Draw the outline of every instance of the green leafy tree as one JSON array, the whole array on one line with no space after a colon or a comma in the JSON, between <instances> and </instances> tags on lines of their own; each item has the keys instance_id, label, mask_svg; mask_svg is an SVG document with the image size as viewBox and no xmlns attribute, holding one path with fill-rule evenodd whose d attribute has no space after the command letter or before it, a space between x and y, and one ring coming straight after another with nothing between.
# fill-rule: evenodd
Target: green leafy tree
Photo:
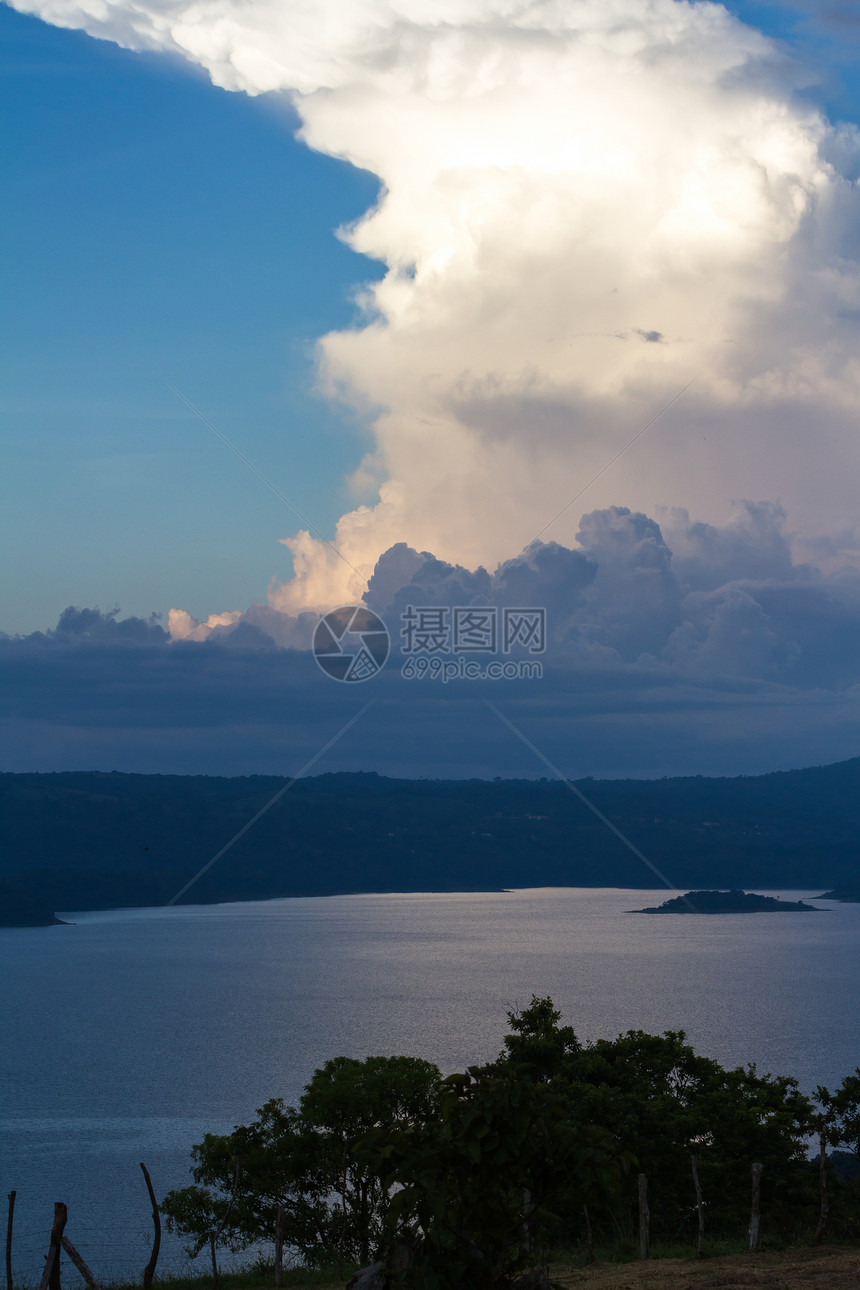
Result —
<instances>
[{"instance_id":1,"label":"green leafy tree","mask_svg":"<svg viewBox=\"0 0 860 1290\"><path fill-rule=\"evenodd\" d=\"M205 1134L203 1141L192 1148L194 1186L168 1192L161 1205L169 1230L190 1238L188 1253L194 1256L213 1240L233 1252L274 1237L279 1206L284 1206L286 1242L309 1252L325 1246L328 1240L330 1178L317 1154L315 1135L295 1109L274 1098L259 1109L255 1121L223 1135Z\"/></svg>"},{"instance_id":2,"label":"green leafy tree","mask_svg":"<svg viewBox=\"0 0 860 1290\"><path fill-rule=\"evenodd\" d=\"M408 1057L372 1057L362 1061L343 1057L334 1059L315 1072L295 1109L274 1098L261 1107L254 1122L224 1135L207 1134L192 1150L194 1186L170 1192L160 1205L171 1230L190 1238L189 1253L196 1255L207 1245L219 1244L234 1251L274 1238L279 1207L283 1206L285 1243L300 1251L307 1264L366 1261L376 1253L388 1199L379 1177L356 1161L356 1141L373 1128L403 1124L434 1114L441 1075L431 1063Z\"/></svg>"},{"instance_id":3,"label":"green leafy tree","mask_svg":"<svg viewBox=\"0 0 860 1290\"><path fill-rule=\"evenodd\" d=\"M576 1240L591 1223L602 1236L635 1227L635 1187L622 1185L624 1170L633 1163L648 1176L653 1231L671 1239L680 1236L695 1212L690 1156L695 1154L706 1205L708 1232L743 1229L748 1218L750 1164L762 1161L764 1222L789 1234L809 1225L816 1193L807 1155L808 1137L826 1115L832 1140L857 1149L860 1125L860 1069L833 1094L822 1089L819 1116L791 1078L759 1075L754 1067L729 1069L694 1052L682 1030L657 1036L634 1030L610 1040L582 1043L548 998L533 997L528 1008L509 1014L510 1030L497 1061L442 1080L432 1064L409 1057L334 1058L314 1073L296 1108L276 1099L264 1104L253 1122L224 1135L208 1135L193 1149L193 1186L167 1195L162 1207L173 1230L189 1237L193 1254L209 1246L215 1272L216 1245L237 1249L273 1238L278 1210L284 1212L284 1239L310 1264L370 1262L403 1236L419 1251L403 1282L422 1290L503 1288L543 1242Z\"/></svg>"},{"instance_id":4,"label":"green leafy tree","mask_svg":"<svg viewBox=\"0 0 860 1290\"><path fill-rule=\"evenodd\" d=\"M581 1053L582 1046L571 1026L559 1026L562 1013L555 1008L551 998L533 996L529 1007L521 1011L507 1012L511 1032L504 1038L504 1051L499 1060L499 1064L534 1082L541 1082L559 1079L568 1067L571 1059Z\"/></svg>"},{"instance_id":5,"label":"green leafy tree","mask_svg":"<svg viewBox=\"0 0 860 1290\"><path fill-rule=\"evenodd\" d=\"M300 1099L300 1116L313 1130L315 1146L336 1202L330 1207L328 1245L361 1263L367 1263L379 1250L389 1196L380 1173L355 1151L359 1142L372 1130L421 1124L435 1115L440 1093L440 1072L433 1064L413 1057L370 1057L363 1061L338 1056L316 1071Z\"/></svg>"},{"instance_id":6,"label":"green leafy tree","mask_svg":"<svg viewBox=\"0 0 860 1290\"><path fill-rule=\"evenodd\" d=\"M746 1222L749 1196L749 1168L754 1159L764 1163L764 1202L781 1223L800 1221L809 1202L805 1142L814 1124L813 1108L792 1079L759 1075L754 1068L726 1070L715 1060L697 1055L681 1030L657 1036L634 1030L613 1039L581 1044L571 1028L562 1026L551 999L533 997L529 1008L508 1016L512 1028L493 1070L509 1070L521 1079L546 1084L565 1099L572 1122L600 1127L611 1133L620 1151L630 1154L648 1178L653 1228L671 1239L692 1219L694 1202L690 1155L696 1154L711 1227L732 1228ZM597 1215L604 1222L633 1227L635 1203L631 1192L626 1210Z\"/></svg>"},{"instance_id":7,"label":"green leafy tree","mask_svg":"<svg viewBox=\"0 0 860 1290\"><path fill-rule=\"evenodd\" d=\"M815 1095L822 1106L828 1127L828 1136L830 1141L842 1145L855 1154L860 1155L860 1067L845 1078L833 1094L820 1086Z\"/></svg>"},{"instance_id":8,"label":"green leafy tree","mask_svg":"<svg viewBox=\"0 0 860 1290\"><path fill-rule=\"evenodd\" d=\"M802 1206L805 1195L806 1137L812 1128L812 1107L792 1079L758 1075L755 1068L728 1070L712 1059L699 1056L685 1041L684 1032L668 1032L661 1037L632 1031L613 1040L597 1040L580 1057L574 1091L580 1110L594 1123L607 1125L637 1160L639 1169L648 1175L653 1227L671 1238L693 1214L690 1156L696 1154L711 1226L733 1227L747 1218L750 1164L755 1160L763 1163L763 1199L773 1218Z\"/></svg>"},{"instance_id":9,"label":"green leafy tree","mask_svg":"<svg viewBox=\"0 0 860 1290\"><path fill-rule=\"evenodd\" d=\"M847 1076L833 1093L820 1086L815 1092L821 1109L821 1124L826 1134L826 1141L837 1149L830 1155L829 1185L830 1193L831 1225L837 1227L843 1235L856 1239L860 1230L860 1067Z\"/></svg>"},{"instance_id":10,"label":"green leafy tree","mask_svg":"<svg viewBox=\"0 0 860 1290\"><path fill-rule=\"evenodd\" d=\"M389 1241L404 1235L414 1238L418 1258L400 1277L403 1284L425 1290L503 1288L522 1266L535 1261L533 1243L553 1215L553 1206L574 1191L579 1204L597 1192L608 1194L617 1189L621 1163L607 1133L571 1123L564 1103L549 1088L477 1068L445 1079L438 1117L397 1131L377 1131L366 1138L362 1152L380 1171L387 1165L384 1186L392 1191L387 1223Z\"/></svg>"}]
</instances>

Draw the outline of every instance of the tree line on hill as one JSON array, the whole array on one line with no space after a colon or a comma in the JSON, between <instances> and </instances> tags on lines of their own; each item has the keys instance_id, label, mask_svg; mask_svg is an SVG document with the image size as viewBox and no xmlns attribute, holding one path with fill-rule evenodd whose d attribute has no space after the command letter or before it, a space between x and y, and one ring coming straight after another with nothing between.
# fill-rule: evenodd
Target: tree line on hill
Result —
<instances>
[{"instance_id":1,"label":"tree line on hill","mask_svg":"<svg viewBox=\"0 0 860 1290\"><path fill-rule=\"evenodd\" d=\"M497 1060L444 1078L432 1063L413 1057L334 1058L315 1072L295 1108L276 1098L263 1105L254 1121L223 1135L209 1134L193 1150L193 1185L169 1193L160 1205L170 1228L188 1238L192 1255L208 1248L216 1281L218 1246L235 1251L279 1239L311 1266L378 1264L378 1284L425 1290L503 1290L553 1250L624 1244L638 1228L637 1174L646 1177L651 1231L664 1242L693 1241L701 1223L710 1237L742 1233L749 1219L751 1164L761 1165L762 1230L784 1238L860 1237L860 1180L837 1162L856 1162L860 1146L860 1068L833 1093L820 1087L814 1100L803 1095L791 1077L760 1075L754 1067L729 1069L693 1051L682 1032L631 1033L583 1044L547 998L533 997L529 1008L508 1014L510 1030ZM811 1136L821 1137L821 1161L809 1161Z\"/></svg>"},{"instance_id":2,"label":"tree line on hill","mask_svg":"<svg viewBox=\"0 0 860 1290\"><path fill-rule=\"evenodd\" d=\"M190 903L374 891L464 891L539 886L652 886L651 872L560 782L518 780L496 781L393 780L367 773L322 775L296 783L183 898ZM4 839L0 869L0 922L51 922L56 911L164 904L272 798L285 781L272 777L163 776L94 773L0 774L0 802ZM830 766L754 777L577 782L588 798L680 888L840 888L856 880L860 793L860 758Z\"/></svg>"}]
</instances>

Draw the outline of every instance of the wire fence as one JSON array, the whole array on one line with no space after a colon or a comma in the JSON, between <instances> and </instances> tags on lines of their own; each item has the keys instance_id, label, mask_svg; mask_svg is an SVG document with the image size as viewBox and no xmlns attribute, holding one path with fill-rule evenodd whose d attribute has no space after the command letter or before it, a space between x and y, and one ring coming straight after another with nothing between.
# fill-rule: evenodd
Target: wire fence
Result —
<instances>
[{"instance_id":1,"label":"wire fence","mask_svg":"<svg viewBox=\"0 0 860 1290\"><path fill-rule=\"evenodd\" d=\"M75 1210L74 1196L63 1198L68 1210L68 1219L65 1233L101 1283L141 1283L144 1268L152 1253L153 1223L142 1203L140 1223L123 1226L95 1221L82 1209ZM43 1274L49 1247L53 1216L53 1202L42 1197L36 1198L16 1192L11 1238L12 1290L37 1290ZM208 1270L203 1263L190 1257L183 1239L171 1234L163 1226L157 1273L160 1278L197 1275ZM233 1255L219 1248L218 1266L225 1271L247 1266L267 1252L261 1248ZM62 1262L62 1281L64 1290L82 1290L87 1281L65 1253ZM8 1215L8 1199L3 1218Z\"/></svg>"}]
</instances>

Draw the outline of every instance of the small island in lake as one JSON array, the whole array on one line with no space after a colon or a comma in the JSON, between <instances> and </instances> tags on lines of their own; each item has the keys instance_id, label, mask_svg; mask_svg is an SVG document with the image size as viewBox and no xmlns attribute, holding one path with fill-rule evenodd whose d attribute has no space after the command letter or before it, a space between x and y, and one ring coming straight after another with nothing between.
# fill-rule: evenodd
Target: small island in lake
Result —
<instances>
[{"instance_id":1,"label":"small island in lake","mask_svg":"<svg viewBox=\"0 0 860 1290\"><path fill-rule=\"evenodd\" d=\"M658 906L628 912L635 913L658 914L681 913L716 914L754 912L820 912L818 907L799 901L794 902L739 890L711 891L690 891L684 896L675 897Z\"/></svg>"},{"instance_id":2,"label":"small island in lake","mask_svg":"<svg viewBox=\"0 0 860 1290\"><path fill-rule=\"evenodd\" d=\"M855 882L843 885L829 891L824 892L817 898L838 901L845 903L860 903L860 883Z\"/></svg>"}]
</instances>

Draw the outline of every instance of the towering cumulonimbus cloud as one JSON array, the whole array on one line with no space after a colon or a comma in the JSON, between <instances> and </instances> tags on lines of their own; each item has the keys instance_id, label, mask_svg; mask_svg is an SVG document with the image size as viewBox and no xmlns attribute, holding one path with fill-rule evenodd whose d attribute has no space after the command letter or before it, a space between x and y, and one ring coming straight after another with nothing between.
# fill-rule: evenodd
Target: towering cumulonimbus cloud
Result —
<instances>
[{"instance_id":1,"label":"towering cumulonimbus cloud","mask_svg":"<svg viewBox=\"0 0 860 1290\"><path fill-rule=\"evenodd\" d=\"M858 451L852 407L859 382L858 190L850 176L860 154L856 130L833 126L795 92L802 74L775 44L715 3L658 0L290 0L13 0L17 8L135 49L178 51L231 91L289 93L308 146L374 172L383 184L378 204L342 236L357 250L386 264L387 274L365 292L362 324L320 341L320 369L324 388L375 416L376 447L354 480L369 498L337 524L337 553L306 532L288 538L295 577L270 591L270 606L294 615L359 597L381 553L401 543L469 567L494 564L538 535L570 544L581 512L614 503L639 511L682 506L716 523L736 496L781 498L799 534L812 539L855 525ZM642 426L692 380L690 388L650 433L593 483L588 483ZM586 484L584 504L558 514Z\"/></svg>"}]
</instances>

